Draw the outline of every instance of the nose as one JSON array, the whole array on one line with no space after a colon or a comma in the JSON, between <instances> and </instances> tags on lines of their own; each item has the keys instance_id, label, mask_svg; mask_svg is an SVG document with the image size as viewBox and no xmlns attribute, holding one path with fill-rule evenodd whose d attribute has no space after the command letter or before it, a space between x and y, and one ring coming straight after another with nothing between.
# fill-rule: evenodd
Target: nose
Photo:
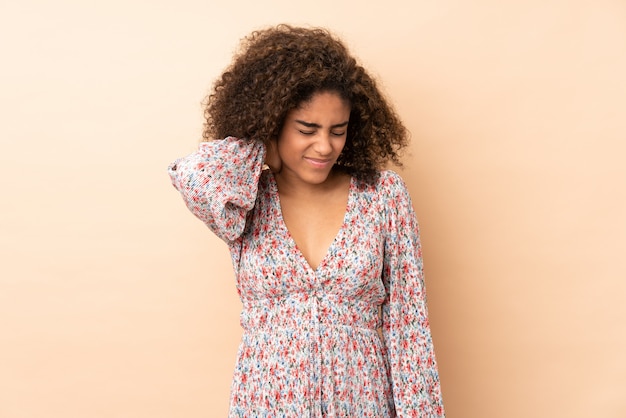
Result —
<instances>
[{"instance_id":1,"label":"nose","mask_svg":"<svg viewBox=\"0 0 626 418\"><path fill-rule=\"evenodd\" d=\"M329 133L319 133L314 149L319 155L324 156L331 154L333 149L331 139Z\"/></svg>"}]
</instances>

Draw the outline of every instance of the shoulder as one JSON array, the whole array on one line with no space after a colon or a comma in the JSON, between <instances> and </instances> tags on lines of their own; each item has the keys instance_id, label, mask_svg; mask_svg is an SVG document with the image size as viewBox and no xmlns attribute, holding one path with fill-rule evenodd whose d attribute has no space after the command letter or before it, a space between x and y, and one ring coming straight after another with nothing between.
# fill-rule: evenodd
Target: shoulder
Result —
<instances>
[{"instance_id":1,"label":"shoulder","mask_svg":"<svg viewBox=\"0 0 626 418\"><path fill-rule=\"evenodd\" d=\"M390 170L381 170L378 174L376 179L372 186L376 193L384 197L392 197L400 195L408 195L408 189L402 177L394 171Z\"/></svg>"},{"instance_id":2,"label":"shoulder","mask_svg":"<svg viewBox=\"0 0 626 418\"><path fill-rule=\"evenodd\" d=\"M404 205L411 200L406 184L401 176L397 173L391 170L383 170L378 172L375 178L372 182L368 182L357 180L356 182L359 195L367 202L378 207L380 211L384 211L398 204Z\"/></svg>"},{"instance_id":3,"label":"shoulder","mask_svg":"<svg viewBox=\"0 0 626 418\"><path fill-rule=\"evenodd\" d=\"M378 182L381 186L395 188L399 187L406 188L405 183L403 179L399 174L392 170L384 170L379 172Z\"/></svg>"}]
</instances>

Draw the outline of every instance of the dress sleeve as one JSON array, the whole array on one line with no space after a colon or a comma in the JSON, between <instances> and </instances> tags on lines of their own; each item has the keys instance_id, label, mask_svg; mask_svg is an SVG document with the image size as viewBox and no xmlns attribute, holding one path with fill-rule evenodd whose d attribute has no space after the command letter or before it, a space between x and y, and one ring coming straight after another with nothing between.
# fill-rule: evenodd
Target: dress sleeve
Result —
<instances>
[{"instance_id":1,"label":"dress sleeve","mask_svg":"<svg viewBox=\"0 0 626 418\"><path fill-rule=\"evenodd\" d=\"M265 155L265 148L261 141L246 140L229 137L225 139L201 143L197 151L170 164L168 170L173 186L180 192L189 210L202 221L218 236L228 243L236 239L244 232L247 214L254 206Z\"/></svg>"},{"instance_id":2,"label":"dress sleeve","mask_svg":"<svg viewBox=\"0 0 626 418\"><path fill-rule=\"evenodd\" d=\"M390 365L392 388L396 411L398 418L417 417L445 417L442 399L438 371L427 313L426 298L418 224L407 188L399 176L393 173L384 180L387 184L384 189L388 197L386 204L386 228L383 279L387 297L382 307L383 335Z\"/></svg>"}]
</instances>

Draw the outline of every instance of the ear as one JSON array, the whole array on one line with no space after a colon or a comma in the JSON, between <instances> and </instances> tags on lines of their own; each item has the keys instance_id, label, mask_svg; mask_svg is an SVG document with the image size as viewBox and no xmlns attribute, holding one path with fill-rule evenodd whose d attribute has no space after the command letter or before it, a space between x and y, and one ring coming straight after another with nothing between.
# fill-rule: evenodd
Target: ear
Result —
<instances>
[{"instance_id":1,"label":"ear","mask_svg":"<svg viewBox=\"0 0 626 418\"><path fill-rule=\"evenodd\" d=\"M282 168L282 161L278 152L278 148L277 143L278 139L272 139L265 143L266 148L265 163L270 169L274 173L279 173Z\"/></svg>"}]
</instances>

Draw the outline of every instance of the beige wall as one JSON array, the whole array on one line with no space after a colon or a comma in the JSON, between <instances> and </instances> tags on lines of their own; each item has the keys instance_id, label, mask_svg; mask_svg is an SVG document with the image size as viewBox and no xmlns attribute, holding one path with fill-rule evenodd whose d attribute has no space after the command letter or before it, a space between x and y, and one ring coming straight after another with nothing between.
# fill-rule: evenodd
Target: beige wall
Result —
<instances>
[{"instance_id":1,"label":"beige wall","mask_svg":"<svg viewBox=\"0 0 626 418\"><path fill-rule=\"evenodd\" d=\"M292 1L111 1L105 2L24 0L0 6L1 64L0 69L0 158L3 196L0 230L0 418L225 417L230 379L239 335L237 299L225 246L187 212L165 175L167 162L194 149L201 132L200 100L227 62L240 37L257 27L280 22L329 26L342 36L383 84L414 136L404 172L421 222L431 317L448 416L461 418L574 417L626 417L625 191L626 85L626 5L622 0L400 1L377 2L320 0L302 4Z\"/></svg>"}]
</instances>

